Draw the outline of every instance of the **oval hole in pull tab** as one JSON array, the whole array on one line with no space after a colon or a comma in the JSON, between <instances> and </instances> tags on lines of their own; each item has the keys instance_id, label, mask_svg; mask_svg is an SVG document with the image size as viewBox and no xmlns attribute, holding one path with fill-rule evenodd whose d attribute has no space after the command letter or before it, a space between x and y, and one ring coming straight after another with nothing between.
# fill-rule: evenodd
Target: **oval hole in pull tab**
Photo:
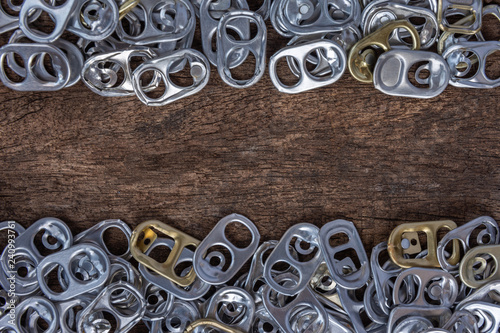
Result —
<instances>
[{"instance_id":1,"label":"oval hole in pull tab","mask_svg":"<svg viewBox=\"0 0 500 333\"><path fill-rule=\"evenodd\" d=\"M309 287L304 288L302 291L292 297L285 297L267 284L263 289L263 293L262 297L264 306L267 311L284 332L294 332L293 327L296 327L298 321L301 317L300 313L305 314L312 319L305 324L304 331L321 333L326 332L328 325L328 315L324 307L319 301ZM286 285L294 281L295 277L287 273L277 276L277 283L280 285Z\"/></svg>"},{"instance_id":2,"label":"oval hole in pull tab","mask_svg":"<svg viewBox=\"0 0 500 333\"><path fill-rule=\"evenodd\" d=\"M57 6L47 3L43 0L24 0L19 15L19 26L20 28L30 40L40 43L51 43L57 40L62 35L75 12L79 2L78 0L67 0L63 3ZM30 16L34 10L39 10L47 14L42 14L48 22L52 21L53 25L47 31L39 31L36 25L31 23Z\"/></svg>"},{"instance_id":3,"label":"oval hole in pull tab","mask_svg":"<svg viewBox=\"0 0 500 333\"><path fill-rule=\"evenodd\" d=\"M176 274L175 269L178 264L183 251L190 246L197 247L200 241L172 227L158 221L152 220L143 223L136 227L132 233L130 244L131 254L138 262L154 272L181 286L186 287L192 284L196 278L196 274L192 268L185 276L180 276ZM165 246L169 247L168 238L172 239L171 251L167 258L164 262L159 262L150 257L147 253L150 248L154 247L157 240L164 240L167 239ZM163 234L168 237L158 237Z\"/></svg>"},{"instance_id":4,"label":"oval hole in pull tab","mask_svg":"<svg viewBox=\"0 0 500 333\"><path fill-rule=\"evenodd\" d=\"M449 273L434 269L414 267L401 272L394 283L393 297L393 301L396 306L402 304L406 306L429 307L437 306L444 307L451 307L454 303L458 295L458 285L454 277Z\"/></svg>"},{"instance_id":5,"label":"oval hole in pull tab","mask_svg":"<svg viewBox=\"0 0 500 333\"><path fill-rule=\"evenodd\" d=\"M205 310L205 317L209 318L213 318L222 323L243 331L246 332L250 331L252 326L255 313L255 303L253 298L246 290L235 287L225 287L220 289L211 297L210 301Z\"/></svg>"},{"instance_id":6,"label":"oval hole in pull tab","mask_svg":"<svg viewBox=\"0 0 500 333\"><path fill-rule=\"evenodd\" d=\"M471 288L479 288L494 280L498 279L500 276L499 262L500 254L500 245L486 245L484 246L479 246L469 250L461 260L459 269L460 277L463 283Z\"/></svg>"},{"instance_id":7,"label":"oval hole in pull tab","mask_svg":"<svg viewBox=\"0 0 500 333\"><path fill-rule=\"evenodd\" d=\"M101 287L107 282L110 272L110 261L106 253L99 247L89 244L78 244L70 248L48 256L43 259L39 264L37 268L37 277L40 288L45 295L50 299L56 301L64 301L77 296L87 293L92 290ZM59 265L62 270L58 270L58 278L63 290L60 292L51 290L46 279L46 275L53 271L54 265Z\"/></svg>"},{"instance_id":8,"label":"oval hole in pull tab","mask_svg":"<svg viewBox=\"0 0 500 333\"><path fill-rule=\"evenodd\" d=\"M43 333L54 333L58 332L59 324L59 314L56 307L52 302L41 296L33 296L26 299L15 307L15 320L10 320L15 322L14 332L29 332L35 327L44 329ZM5 328L5 326L0 323L0 327ZM8 316L3 316L8 320Z\"/></svg>"},{"instance_id":9,"label":"oval hole in pull tab","mask_svg":"<svg viewBox=\"0 0 500 333\"><path fill-rule=\"evenodd\" d=\"M329 40L319 40L298 45L285 47L271 57L269 67L269 71L271 79L274 85L280 92L294 94L314 89L332 84L341 78L346 68L347 58L345 51L341 46L334 42ZM293 74L299 76L299 80L296 84L289 86L282 82L279 77L277 67L279 61L284 58L296 62L294 68L296 64L300 72L294 72L294 69L290 68ZM317 52L321 60L320 65L316 67L321 69L316 71L308 65L308 58L313 52Z\"/></svg>"},{"instance_id":10,"label":"oval hole in pull tab","mask_svg":"<svg viewBox=\"0 0 500 333\"><path fill-rule=\"evenodd\" d=\"M360 288L366 284L370 277L370 270L369 261L358 233L353 223L345 220L335 220L324 225L321 229L319 235L320 245L329 271L336 283L341 286L348 289L356 289ZM330 244L339 242L340 240L341 245L331 246Z\"/></svg>"},{"instance_id":11,"label":"oval hole in pull tab","mask_svg":"<svg viewBox=\"0 0 500 333\"><path fill-rule=\"evenodd\" d=\"M446 220L444 221L416 222L402 224L396 227L390 234L388 242L388 251L392 261L399 266L404 268L417 267L426 267L431 268L436 267L440 267L437 257L437 250L438 240L437 233L439 229L444 228L451 230L456 229L456 224L452 221ZM452 255L453 260L459 260L459 254L458 243L454 243ZM422 249L419 234L426 240L426 247ZM419 254L425 251L425 256ZM409 258L408 255L413 256Z\"/></svg>"},{"instance_id":12,"label":"oval hole in pull tab","mask_svg":"<svg viewBox=\"0 0 500 333\"><path fill-rule=\"evenodd\" d=\"M104 220L75 236L74 244L87 243L92 243L97 245L106 251L111 256L121 257L127 260L131 258L130 250L129 249L130 239L132 232L129 226L121 220Z\"/></svg>"},{"instance_id":13,"label":"oval hole in pull tab","mask_svg":"<svg viewBox=\"0 0 500 333\"><path fill-rule=\"evenodd\" d=\"M451 70L450 84L456 87L477 88L494 88L500 86L500 78L493 80L487 77L485 67L487 57L494 52L500 50L500 42L494 41L489 42L461 42L451 45L443 53L443 58L447 61L450 66ZM474 66L477 66L477 71L474 71Z\"/></svg>"},{"instance_id":14,"label":"oval hole in pull tab","mask_svg":"<svg viewBox=\"0 0 500 333\"><path fill-rule=\"evenodd\" d=\"M287 0L273 1L271 9L271 19L275 21L274 26L279 22L280 28L276 29L278 32L283 31L283 35L287 37L290 35L308 35L318 33L343 30L352 25L359 25L361 10L360 2L347 0L341 1L310 1L302 2L298 4L293 1Z\"/></svg>"},{"instance_id":15,"label":"oval hole in pull tab","mask_svg":"<svg viewBox=\"0 0 500 333\"><path fill-rule=\"evenodd\" d=\"M267 283L275 290L282 294L290 296L295 295L306 288L311 278L315 273L322 261L322 254L319 250L320 246L318 236L319 230L316 226L306 223L301 223L293 226L286 232L269 256L264 266L263 276ZM277 282L284 273L294 277L293 283L286 285L281 285Z\"/></svg>"},{"instance_id":16,"label":"oval hole in pull tab","mask_svg":"<svg viewBox=\"0 0 500 333\"><path fill-rule=\"evenodd\" d=\"M205 283L197 277L192 284L187 287L182 287L170 280L166 279L162 276L155 273L147 268L143 265L139 263L139 270L144 279L158 287L163 289L180 299L188 301L196 300L206 294L210 288L210 285ZM194 249L190 246L186 246L182 251L177 263L174 268L174 273L178 276L182 278L186 277L192 269L192 264L194 253ZM149 256L153 257L152 252L159 248L166 248L167 257L169 255L174 245L173 239L169 237L163 237L161 238L157 238L145 254Z\"/></svg>"},{"instance_id":17,"label":"oval hole in pull tab","mask_svg":"<svg viewBox=\"0 0 500 333\"><path fill-rule=\"evenodd\" d=\"M75 9L70 18L66 29L70 32L89 41L101 41L111 36L111 35L116 29L119 22L119 9L115 0L79 0L78 5Z\"/></svg>"},{"instance_id":18,"label":"oval hole in pull tab","mask_svg":"<svg viewBox=\"0 0 500 333\"><path fill-rule=\"evenodd\" d=\"M391 50L382 54L377 61L373 74L373 80L375 88L389 95L406 97L421 98L432 98L437 96L443 92L448 85L450 74L449 66L442 57L434 53L426 51L402 50Z\"/></svg>"},{"instance_id":19,"label":"oval hole in pull tab","mask_svg":"<svg viewBox=\"0 0 500 333\"><path fill-rule=\"evenodd\" d=\"M141 0L139 4L135 7L122 19L122 23L118 24L116 31L121 40L132 45L142 45L144 46L156 43L169 43L178 41L185 38L194 31L196 24L196 19L195 10L190 0L162 0L158 1L152 0Z\"/></svg>"},{"instance_id":20,"label":"oval hole in pull tab","mask_svg":"<svg viewBox=\"0 0 500 333\"><path fill-rule=\"evenodd\" d=\"M197 51L192 49L183 49L169 54L165 56L146 61L138 67L133 74L133 88L138 98L145 104L151 106L162 106L192 95L202 90L208 82L210 74L210 66L208 61L204 55ZM160 80L164 81L165 89L160 90L161 94L154 95L153 97L148 96L148 91L143 88L143 75L147 72L152 72L159 76ZM193 80L193 84L187 87L182 87L174 84L170 78L171 73L175 73L180 70L177 68L186 60L185 66L189 66L189 72Z\"/></svg>"},{"instance_id":21,"label":"oval hole in pull tab","mask_svg":"<svg viewBox=\"0 0 500 333\"><path fill-rule=\"evenodd\" d=\"M92 56L86 60L82 69L81 76L84 83L88 87L94 92L102 96L110 97L119 96L127 96L134 95L134 88L132 80L131 60L141 59L145 61L156 57L156 53L148 48L135 47L131 49L101 53ZM151 86L146 87L153 90L159 82L160 77L153 77L151 82Z\"/></svg>"},{"instance_id":22,"label":"oval hole in pull tab","mask_svg":"<svg viewBox=\"0 0 500 333\"><path fill-rule=\"evenodd\" d=\"M71 69L69 61L66 55L58 48L50 44L24 43L11 43L0 48L0 65L2 66L0 72L0 78L5 85L11 89L19 91L54 91L62 89L68 84L71 74ZM23 58L14 62L8 60L13 58L14 53ZM12 71L18 75L13 77Z\"/></svg>"},{"instance_id":23,"label":"oval hole in pull tab","mask_svg":"<svg viewBox=\"0 0 500 333\"><path fill-rule=\"evenodd\" d=\"M253 85L258 82L265 72L266 62L267 29L264 21L261 16L253 12L242 10L237 10L226 13L219 22L217 30L217 66L219 74L225 83L233 87L238 88L245 88ZM253 68L251 77L247 74L241 76L243 72L238 67L245 68L245 74L249 66ZM249 33L245 35L247 25ZM236 26L240 30L234 30ZM242 64L236 66L240 61Z\"/></svg>"},{"instance_id":24,"label":"oval hole in pull tab","mask_svg":"<svg viewBox=\"0 0 500 333\"><path fill-rule=\"evenodd\" d=\"M438 0L437 19L439 26L442 31L470 35L477 33L481 29L482 21L482 14L483 2L479 0L464 1L456 0ZM474 19L462 22L459 21L464 16L470 16ZM455 19L453 16L457 11L462 14Z\"/></svg>"},{"instance_id":25,"label":"oval hole in pull tab","mask_svg":"<svg viewBox=\"0 0 500 333\"><path fill-rule=\"evenodd\" d=\"M207 283L214 285L224 284L237 274L243 266L253 255L259 245L260 235L255 225L247 218L241 215L236 214L232 214L221 219L208 235L200 244L196 250L193 261L194 270L200 279ZM241 224L250 231L252 238L249 246L245 248L239 248L229 241L225 236L225 230L228 225L235 222Z\"/></svg>"},{"instance_id":26,"label":"oval hole in pull tab","mask_svg":"<svg viewBox=\"0 0 500 333\"><path fill-rule=\"evenodd\" d=\"M110 328L114 327L117 332L128 332L139 322L144 315L146 308L145 302L140 292L135 287L125 282L121 281L112 284L103 289L91 303L82 311L78 321L77 332L90 332L99 331L98 328L104 325ZM124 292L129 293L135 301L130 303L134 305L127 309L121 309L112 304L110 300L113 293L122 293ZM104 318L98 315L100 313Z\"/></svg>"},{"instance_id":27,"label":"oval hole in pull tab","mask_svg":"<svg viewBox=\"0 0 500 333\"><path fill-rule=\"evenodd\" d=\"M356 80L367 83L373 82L373 71L376 63L378 63L377 56L374 47L377 47L386 52L391 49L390 40L391 36L393 36L395 31L406 30L411 38L412 42L412 49L416 50L420 49L420 39L417 30L406 20L399 20L386 23L376 31L366 36L359 41L351 48L348 59L349 70L351 74Z\"/></svg>"},{"instance_id":28,"label":"oval hole in pull tab","mask_svg":"<svg viewBox=\"0 0 500 333\"><path fill-rule=\"evenodd\" d=\"M437 255L440 265L445 271L452 272L458 271L460 259L472 248L477 246L498 244L500 241L500 230L496 221L490 217L484 216L468 222L468 223L450 231L444 236L438 244L437 251ZM460 255L458 260L451 258L451 245L458 240L460 248Z\"/></svg>"},{"instance_id":29,"label":"oval hole in pull tab","mask_svg":"<svg viewBox=\"0 0 500 333\"><path fill-rule=\"evenodd\" d=\"M212 66L218 66L218 51L213 49L214 39L217 39L217 34L219 23L224 14L236 10L241 10L248 11L248 5L246 0L230 0L226 1L202 0L200 7L200 27L203 52L206 56ZM243 21L239 20L234 24L227 24L226 27L236 32L242 39L249 40L250 36L250 26L246 20ZM230 63L228 67L233 68L242 64L246 60L247 53L245 52L243 56L239 57Z\"/></svg>"}]
</instances>

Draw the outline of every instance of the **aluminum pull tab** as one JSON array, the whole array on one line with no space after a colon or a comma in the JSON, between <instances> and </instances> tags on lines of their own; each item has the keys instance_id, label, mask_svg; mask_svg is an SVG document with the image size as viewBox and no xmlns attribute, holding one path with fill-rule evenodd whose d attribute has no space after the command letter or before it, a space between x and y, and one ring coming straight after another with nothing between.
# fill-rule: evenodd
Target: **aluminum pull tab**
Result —
<instances>
[{"instance_id":1,"label":"aluminum pull tab","mask_svg":"<svg viewBox=\"0 0 500 333\"><path fill-rule=\"evenodd\" d=\"M363 287L368 281L370 277L370 270L369 261L365 250L356 228L353 223L345 220L335 220L324 225L320 230L319 235L319 239L322 252L329 271L333 279L339 286L349 289L357 289ZM347 243L334 246L330 245L330 240L336 236L343 235L348 237ZM355 251L355 258L350 257L348 251Z\"/></svg>"},{"instance_id":2,"label":"aluminum pull tab","mask_svg":"<svg viewBox=\"0 0 500 333\"><path fill-rule=\"evenodd\" d=\"M402 50L392 50L382 54L378 59L373 72L373 82L376 89L388 95L426 99L435 97L441 94L448 85L450 74L450 70L448 65L442 57L432 52L424 51ZM413 65L418 63L421 65L416 69L414 76L416 83L424 87L418 87L409 80L409 72ZM422 78L421 73L425 70L429 73L426 78Z\"/></svg>"}]
</instances>

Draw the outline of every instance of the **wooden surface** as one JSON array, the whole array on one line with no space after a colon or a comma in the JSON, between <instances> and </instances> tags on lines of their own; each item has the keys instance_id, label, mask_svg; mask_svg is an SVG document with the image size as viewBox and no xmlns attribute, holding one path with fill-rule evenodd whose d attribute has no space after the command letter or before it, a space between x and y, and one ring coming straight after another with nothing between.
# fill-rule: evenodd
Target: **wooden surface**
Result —
<instances>
[{"instance_id":1,"label":"wooden surface","mask_svg":"<svg viewBox=\"0 0 500 333\"><path fill-rule=\"evenodd\" d=\"M462 223L480 215L489 215L500 220L500 114L498 106L500 89L482 90L448 87L442 95L429 101L386 96L367 84L358 83L347 73L335 85L294 96L277 93L267 75L253 88L238 90L225 86L213 68L210 83L201 93L165 107L146 107L135 98L105 98L94 94L81 83L59 92L43 93L14 92L0 86L0 220L13 219L27 226L42 217L53 216L65 220L76 234L103 219L121 218L132 227L147 219L155 218L170 224L200 239L204 237L219 219L232 212L243 214L256 223L264 240L278 239L289 226L300 222L310 222L319 226L333 219L343 218L354 221L367 248L386 239L394 226L405 221L449 219ZM270 31L269 56L285 45L286 41Z\"/></svg>"},{"instance_id":2,"label":"wooden surface","mask_svg":"<svg viewBox=\"0 0 500 333\"><path fill-rule=\"evenodd\" d=\"M277 93L267 74L256 86L243 90L233 89L222 82L213 68L210 83L201 93L165 107L147 107L134 97L106 98L94 94L81 83L59 92L36 93L14 92L0 86L0 220L15 219L26 226L43 216L56 216L67 222L77 233L103 219L120 217L133 227L146 219L155 218L171 224L201 239L221 217L232 212L244 214L257 224L264 239L278 238L288 227L299 222L309 222L318 225L337 218L352 220L362 231L363 240L369 247L386 238L393 227L399 222L450 218L462 223L484 213L500 219L500 115L499 111L500 89L480 90L449 87L436 99L422 100L385 96L370 85L357 82L347 73L335 85L294 96ZM269 28L269 56L285 45L286 41ZM200 46L198 34L194 46Z\"/></svg>"}]
</instances>

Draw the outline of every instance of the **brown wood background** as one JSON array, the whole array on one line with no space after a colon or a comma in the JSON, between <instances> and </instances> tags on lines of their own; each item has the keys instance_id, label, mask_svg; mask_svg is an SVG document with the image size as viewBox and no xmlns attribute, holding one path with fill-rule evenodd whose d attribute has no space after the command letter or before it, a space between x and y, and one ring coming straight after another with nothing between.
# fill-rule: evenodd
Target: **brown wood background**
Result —
<instances>
[{"instance_id":1,"label":"brown wood background","mask_svg":"<svg viewBox=\"0 0 500 333\"><path fill-rule=\"evenodd\" d=\"M225 85L213 68L210 83L201 93L165 107L147 107L135 98L105 98L94 94L81 83L59 92L41 93L14 92L0 86L0 220L15 220L27 226L42 217L53 216L65 220L76 234L103 219L120 218L133 227L144 220L154 218L170 224L200 239L225 215L235 212L245 215L257 224L263 239L278 239L289 226L301 222L310 222L319 226L333 219L344 218L355 223L367 248L386 239L394 226L405 221L452 219L460 224L483 214L500 219L500 114L499 109L500 89L481 90L450 87L440 96L429 101L387 96L375 90L373 86L357 82L347 73L335 85L294 96L281 94L273 87L267 74L256 86L239 91ZM268 56L287 43L270 29ZM200 44L198 34L194 46Z\"/></svg>"}]
</instances>

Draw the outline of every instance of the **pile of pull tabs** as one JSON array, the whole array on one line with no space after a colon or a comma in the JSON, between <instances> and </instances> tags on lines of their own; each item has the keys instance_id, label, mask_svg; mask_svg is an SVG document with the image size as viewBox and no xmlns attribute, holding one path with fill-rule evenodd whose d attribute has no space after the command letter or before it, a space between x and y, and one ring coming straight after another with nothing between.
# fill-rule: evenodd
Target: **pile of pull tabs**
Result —
<instances>
[{"instance_id":1,"label":"pile of pull tabs","mask_svg":"<svg viewBox=\"0 0 500 333\"><path fill-rule=\"evenodd\" d=\"M224 83L236 88L247 88L259 81L266 69L267 19L279 34L289 39L289 44L270 58L269 74L274 85L281 92L293 94L332 84L341 78L347 67L356 80L372 84L386 94L419 98L431 98L440 94L449 83L457 87L492 88L500 85L500 78L490 78L485 71L486 58L500 49L500 41L486 41L481 31L483 16L491 14L500 19L499 5L483 6L482 0L276 0L261 0L262 4L258 11L250 11L246 0L23 0L21 5L8 0L6 8L0 8L0 34L14 30L7 45L0 48L0 80L10 89L25 91L54 91L73 85L81 79L93 92L103 96L136 96L146 105L161 106L198 92L209 82L210 65L215 66ZM249 54L255 57L255 71L244 78L232 74L232 70L249 62ZM285 61L296 82L289 84L279 78L277 66L280 60ZM41 31L35 23L46 12L54 24L50 33ZM191 48L198 19L200 24L203 53ZM186 69L189 79L175 83L171 76ZM61 37L66 31L79 38L76 46Z\"/></svg>"},{"instance_id":2,"label":"pile of pull tabs","mask_svg":"<svg viewBox=\"0 0 500 333\"><path fill-rule=\"evenodd\" d=\"M388 240L375 246L369 259L353 222L338 220L327 223L320 228L308 223L297 224L288 229L279 241L272 240L259 243L260 235L255 225L247 217L234 214L222 218L202 242L179 230L155 220L142 223L133 231L121 220L106 220L75 236L64 222L55 218L43 218L26 229L6 221L0 227L17 233L14 246L7 246L1 257L0 281L3 289L0 293L1 304L0 332L90 333L129 332L142 320L151 333L174 332L331 333L393 333L494 333L500 329L500 233L496 221L489 217L480 217L459 227L450 220L401 224L392 231ZM120 255L112 254L102 235L109 229L123 233L129 242L126 252ZM244 247L229 240L228 229L231 224L247 239ZM41 244L35 244L36 235L41 235ZM163 254L163 259L158 260L157 253ZM132 256L138 263L131 264Z\"/></svg>"}]
</instances>

